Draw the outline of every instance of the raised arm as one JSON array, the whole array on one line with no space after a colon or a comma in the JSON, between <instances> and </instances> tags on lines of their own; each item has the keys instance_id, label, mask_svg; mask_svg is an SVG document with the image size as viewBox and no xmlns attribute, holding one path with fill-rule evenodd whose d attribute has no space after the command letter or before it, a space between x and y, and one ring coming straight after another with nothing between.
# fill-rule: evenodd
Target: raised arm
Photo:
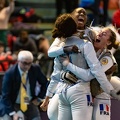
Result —
<instances>
[{"instance_id":1,"label":"raised arm","mask_svg":"<svg viewBox=\"0 0 120 120\"><path fill-rule=\"evenodd\" d=\"M14 11L15 5L14 0L9 0L9 5L6 10L7 13L10 14Z\"/></svg>"}]
</instances>

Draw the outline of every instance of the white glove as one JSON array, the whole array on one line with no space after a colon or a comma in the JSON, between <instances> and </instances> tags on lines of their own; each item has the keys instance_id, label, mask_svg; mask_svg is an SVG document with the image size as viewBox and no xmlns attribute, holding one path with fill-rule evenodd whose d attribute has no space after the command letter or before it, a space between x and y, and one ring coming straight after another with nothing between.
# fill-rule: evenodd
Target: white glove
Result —
<instances>
[{"instance_id":1,"label":"white glove","mask_svg":"<svg viewBox=\"0 0 120 120\"><path fill-rule=\"evenodd\" d=\"M73 84L77 83L78 79L72 72L68 71L64 72L61 74L62 81L63 80L65 82L69 84Z\"/></svg>"},{"instance_id":2,"label":"white glove","mask_svg":"<svg viewBox=\"0 0 120 120\"><path fill-rule=\"evenodd\" d=\"M120 100L120 94L116 94L118 93L114 90L111 90L110 93L111 97L116 98L118 100Z\"/></svg>"}]
</instances>

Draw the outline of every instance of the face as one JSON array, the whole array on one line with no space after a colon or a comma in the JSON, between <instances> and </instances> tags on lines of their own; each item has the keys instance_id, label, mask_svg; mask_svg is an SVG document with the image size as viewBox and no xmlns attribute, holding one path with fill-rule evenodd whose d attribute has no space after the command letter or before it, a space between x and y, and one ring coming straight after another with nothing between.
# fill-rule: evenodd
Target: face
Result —
<instances>
[{"instance_id":1,"label":"face","mask_svg":"<svg viewBox=\"0 0 120 120\"><path fill-rule=\"evenodd\" d=\"M111 34L110 30L106 28L104 28L97 34L97 38L95 42L94 41L94 45L95 49L103 49L107 47L107 46L111 44L111 42L109 41Z\"/></svg>"},{"instance_id":2,"label":"face","mask_svg":"<svg viewBox=\"0 0 120 120\"><path fill-rule=\"evenodd\" d=\"M50 47L49 42L47 39L43 39L45 40L39 42L39 50L45 53L47 53L47 52L49 48Z\"/></svg>"},{"instance_id":3,"label":"face","mask_svg":"<svg viewBox=\"0 0 120 120\"><path fill-rule=\"evenodd\" d=\"M32 60L28 59L23 59L25 60L18 61L18 65L19 65L21 70L25 72L29 70L31 66L32 62Z\"/></svg>"},{"instance_id":4,"label":"face","mask_svg":"<svg viewBox=\"0 0 120 120\"><path fill-rule=\"evenodd\" d=\"M84 27L87 21L87 14L85 10L86 9L80 8L78 8L74 11L76 12L72 12L74 13L72 14L75 19L76 19L78 27L78 29L84 29Z\"/></svg>"},{"instance_id":5,"label":"face","mask_svg":"<svg viewBox=\"0 0 120 120\"><path fill-rule=\"evenodd\" d=\"M22 41L26 41L28 39L28 35L27 31L22 31L20 35L20 37Z\"/></svg>"}]
</instances>

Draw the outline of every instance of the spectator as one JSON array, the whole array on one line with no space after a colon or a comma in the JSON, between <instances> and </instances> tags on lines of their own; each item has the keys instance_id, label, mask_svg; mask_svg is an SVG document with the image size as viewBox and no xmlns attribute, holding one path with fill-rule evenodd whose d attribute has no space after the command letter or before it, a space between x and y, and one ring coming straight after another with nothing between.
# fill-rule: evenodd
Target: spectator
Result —
<instances>
[{"instance_id":1,"label":"spectator","mask_svg":"<svg viewBox=\"0 0 120 120\"><path fill-rule=\"evenodd\" d=\"M91 14L88 14L90 21L94 20L93 25L99 25L106 26L106 22L108 21L108 10L109 0L88 0L81 0L80 5L80 7L85 7L83 8L90 10L92 12L92 16ZM103 6L101 3L101 1L103 2ZM101 9L101 5L102 7Z\"/></svg>"},{"instance_id":2,"label":"spectator","mask_svg":"<svg viewBox=\"0 0 120 120\"><path fill-rule=\"evenodd\" d=\"M2 89L1 106L5 106L2 108L0 107L1 109L0 116L3 116L3 119L7 120L11 120L10 118L12 115L13 119L14 120L18 120L19 117L24 117L23 116L28 120L41 120L41 119L38 107L35 101L36 101L38 96L43 99L45 95L48 81L47 80L45 76L42 73L39 66L32 63L33 61L33 56L31 52L22 50L24 51L20 51L18 55L18 63L17 63L6 72L3 78ZM35 93L36 93L36 85L37 81L41 86L40 92L37 96ZM23 80L23 74L24 76L26 72L26 75ZM24 106L21 106L23 102ZM21 95L21 90L23 90L22 93ZM20 114L17 114L17 112L20 113ZM25 97L24 98L24 99L21 98ZM21 113L22 116L20 116ZM21 118L23 119L25 118ZM25 96L22 96L23 95ZM24 107L26 108L23 108Z\"/></svg>"},{"instance_id":3,"label":"spectator","mask_svg":"<svg viewBox=\"0 0 120 120\"><path fill-rule=\"evenodd\" d=\"M108 19L108 8L109 0L95 0L95 1L92 7L93 7L93 11L95 19L95 25L100 25L98 24L105 26L106 26L106 23ZM103 13L100 12L100 2L103 1ZM101 17L102 19L100 22ZM102 14L102 18L101 16Z\"/></svg>"},{"instance_id":4,"label":"spectator","mask_svg":"<svg viewBox=\"0 0 120 120\"><path fill-rule=\"evenodd\" d=\"M16 56L12 55L11 56L11 52L4 52L4 48L5 50L3 42L0 41L0 72L6 71L10 66L10 65L14 64L16 60Z\"/></svg>"},{"instance_id":5,"label":"spectator","mask_svg":"<svg viewBox=\"0 0 120 120\"><path fill-rule=\"evenodd\" d=\"M35 57L37 54L37 47L34 41L30 38L29 39L28 33L29 32L25 30L21 30L18 38L13 44L13 50L15 54L16 52L16 54L21 50L27 50L31 52L32 52L32 53Z\"/></svg>"},{"instance_id":6,"label":"spectator","mask_svg":"<svg viewBox=\"0 0 120 120\"><path fill-rule=\"evenodd\" d=\"M45 36L42 35L38 37L38 42L37 40L38 44L38 50L40 53L44 53L44 56L47 57L48 57L48 53L47 53L50 46L49 41Z\"/></svg>"},{"instance_id":7,"label":"spectator","mask_svg":"<svg viewBox=\"0 0 120 120\"><path fill-rule=\"evenodd\" d=\"M50 46L49 40L44 36L42 35L38 35L37 37L37 41L38 49L39 53L37 58L37 62L41 67L42 72L46 75L47 78L49 78L51 74L53 69L52 70L53 66L53 59L49 57L48 56L48 50ZM44 63L45 63L46 63L45 65ZM43 63L44 65L43 67Z\"/></svg>"},{"instance_id":8,"label":"spectator","mask_svg":"<svg viewBox=\"0 0 120 120\"><path fill-rule=\"evenodd\" d=\"M117 29L119 36L118 42L120 43L120 9L119 9L115 11L112 17L112 23ZM118 70L116 74L113 75L115 75L119 77L120 77L120 45L119 43L119 47L114 53L115 58L118 64ZM118 4L120 8L120 0L118 0Z\"/></svg>"},{"instance_id":9,"label":"spectator","mask_svg":"<svg viewBox=\"0 0 120 120\"><path fill-rule=\"evenodd\" d=\"M13 54L13 46L14 40L15 42L17 38L18 37L9 32L7 36L8 44L10 50Z\"/></svg>"},{"instance_id":10,"label":"spectator","mask_svg":"<svg viewBox=\"0 0 120 120\"><path fill-rule=\"evenodd\" d=\"M65 10L67 13L71 13L74 9L78 7L78 0L56 0L56 16L59 16L61 14L64 7L63 7L65 4Z\"/></svg>"},{"instance_id":11,"label":"spectator","mask_svg":"<svg viewBox=\"0 0 120 120\"><path fill-rule=\"evenodd\" d=\"M11 14L14 10L14 0L9 0L9 6L7 6L7 1L5 0L0 0L0 37L3 42L5 46L6 49L7 45L7 36L8 24L9 18Z\"/></svg>"}]
</instances>

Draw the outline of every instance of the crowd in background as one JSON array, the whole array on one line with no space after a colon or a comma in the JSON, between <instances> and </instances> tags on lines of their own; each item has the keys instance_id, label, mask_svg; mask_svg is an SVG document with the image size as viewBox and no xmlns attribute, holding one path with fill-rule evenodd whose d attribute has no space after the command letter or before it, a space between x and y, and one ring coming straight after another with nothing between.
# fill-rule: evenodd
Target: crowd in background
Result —
<instances>
[{"instance_id":1,"label":"crowd in background","mask_svg":"<svg viewBox=\"0 0 120 120\"><path fill-rule=\"evenodd\" d=\"M35 15L35 9L29 8L30 9L25 8L15 9L15 3L11 0L10 1L2 0L0 7L1 11L0 23L1 21L4 24L0 24L0 50L1 48L0 55L0 71L6 71L10 65L11 66L16 61L17 57L17 53L21 50L28 50L32 52L35 58L35 62L41 66L43 70L47 77L51 75L52 69L50 68L50 69L49 73L46 69L46 67L50 63L46 61L52 61L50 60L52 59L48 57L47 52L51 43L49 39L42 33L38 32L37 34L32 33L28 33L31 28L31 26L27 27L24 25L22 25L22 22L25 23L30 21L28 19L37 20L33 22L37 22L41 19L38 17L32 17L31 19L31 16ZM116 8L118 8L113 15L113 19L109 17L109 9L111 0L103 0L101 4L101 0L80 0L76 0L73 2L72 0L66 1L68 0L56 0L56 16L58 16L63 13L63 8L65 10L64 12L70 13L73 10L77 7L83 7L87 10L91 11L88 15L89 25L91 24L94 26L98 25L101 26L105 26L109 24L112 24L117 28L119 33L119 29L120 25L117 19L120 13L119 10L119 1L115 1L114 4L116 3ZM16 28L18 32L16 35L14 34L8 29L9 23L13 25L15 31ZM119 49L115 52L115 56L119 66L119 62L120 58L119 59L120 54ZM119 73L120 69L118 66L118 71L117 76L120 76ZM49 63L44 66L43 65L44 60L47 63ZM50 67L52 66L52 62L50 66ZM91 13L92 11L92 16L91 17ZM4 19L2 16L5 16ZM17 22L20 24L19 26ZM16 23L16 27L14 27ZM6 21L3 20L6 19Z\"/></svg>"},{"instance_id":2,"label":"crowd in background","mask_svg":"<svg viewBox=\"0 0 120 120\"><path fill-rule=\"evenodd\" d=\"M35 9L31 8L27 8L27 7L16 9L15 4L12 0L8 1L6 0L2 0L0 10L4 12L2 12L1 15L4 15L6 16L4 18L0 17L2 23L5 18L7 20L2 24L0 26L0 33L1 39L0 37L1 44L3 44L5 48L4 49L3 51L7 54L9 53L15 62L16 57L15 56L20 50L24 49L28 50L32 52L38 64L38 58L39 60L39 64L43 65L40 62L40 58L42 58L41 61L43 61L49 59L47 55L47 51L50 45L51 44L49 39L46 36L42 35L41 37L41 33L33 34L35 33L31 33L27 32L33 27L29 26L29 27L21 23L32 22L37 22L41 20L42 23L42 18L39 17L35 15ZM75 8L79 7L83 7L87 10L91 11L92 13L88 14L89 23L90 25L91 21L93 26L97 25L106 26L106 24L112 23L118 28L119 28L119 24L115 23L117 22L116 19L114 19L110 21L109 14L109 9L111 0L86 0L74 0L74 3L72 0L66 1L68 0L56 0L56 16L58 16L63 13L63 9L65 9L64 13L65 12L69 13L72 12ZM15 32L15 29L19 30L17 34L17 35L12 34L10 30L8 29L8 25L9 21L13 26ZM117 61L119 61L118 54L119 54L118 49L117 53L115 53L116 58L117 56ZM116 3L117 8L119 8L119 1L115 1L114 4ZM45 71L45 67L41 66L44 70L42 71ZM43 58L43 52L44 54L44 60L42 60ZM4 11L6 11L5 10L10 12L6 13ZM117 11L117 14L119 14L119 11ZM115 15L113 15L113 18L115 18ZM42 53L42 55L39 55L39 53ZM11 60L9 64L11 65ZM3 68L1 71L4 70ZM10 3L10 4L7 3L11 2ZM34 21L29 21L32 20Z\"/></svg>"}]
</instances>

